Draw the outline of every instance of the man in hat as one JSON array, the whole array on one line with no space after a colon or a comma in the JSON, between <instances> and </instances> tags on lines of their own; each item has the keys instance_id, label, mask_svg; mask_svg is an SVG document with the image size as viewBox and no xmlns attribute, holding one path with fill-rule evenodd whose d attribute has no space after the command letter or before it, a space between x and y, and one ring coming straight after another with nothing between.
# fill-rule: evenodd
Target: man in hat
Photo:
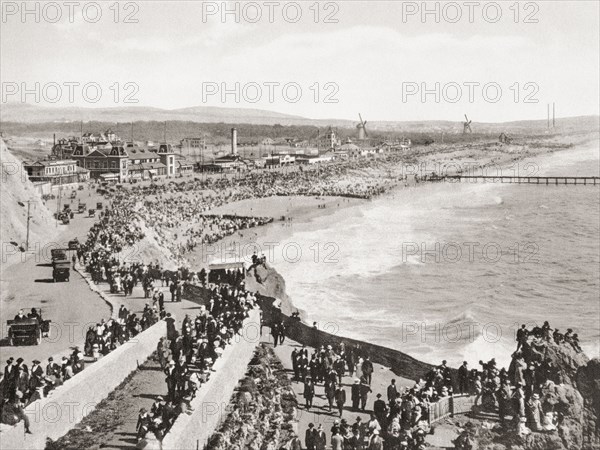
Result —
<instances>
[{"instance_id":1,"label":"man in hat","mask_svg":"<svg viewBox=\"0 0 600 450\"><path fill-rule=\"evenodd\" d=\"M314 427L314 423L309 423L308 428L305 433L305 442L306 450L316 450L317 442L317 431Z\"/></svg>"},{"instance_id":2,"label":"man in hat","mask_svg":"<svg viewBox=\"0 0 600 450\"><path fill-rule=\"evenodd\" d=\"M145 408L141 408L139 412L138 419L136 427L137 437L138 442L142 440L146 435L150 429L152 424L152 417L150 416Z\"/></svg>"},{"instance_id":3,"label":"man in hat","mask_svg":"<svg viewBox=\"0 0 600 450\"><path fill-rule=\"evenodd\" d=\"M14 387L15 371L14 359L11 357L6 361L6 365L4 369L3 384L3 396L6 398L10 397L10 394Z\"/></svg>"},{"instance_id":4,"label":"man in hat","mask_svg":"<svg viewBox=\"0 0 600 450\"><path fill-rule=\"evenodd\" d=\"M21 365L17 367L18 373L17 371L17 376L15 380L15 389L23 394L23 399L26 400L26 396L29 389L29 377L26 371L24 366Z\"/></svg>"},{"instance_id":5,"label":"man in hat","mask_svg":"<svg viewBox=\"0 0 600 450\"><path fill-rule=\"evenodd\" d=\"M372 391L369 385L364 378L363 378L360 384L360 393L361 409L364 411L366 408L367 403L368 399L368 394L372 392Z\"/></svg>"},{"instance_id":6,"label":"man in hat","mask_svg":"<svg viewBox=\"0 0 600 450\"><path fill-rule=\"evenodd\" d=\"M380 424L384 427L384 423L387 413L387 406L385 401L381 398L382 396L379 392L376 397L378 397L374 403L373 410L376 417Z\"/></svg>"},{"instance_id":7,"label":"man in hat","mask_svg":"<svg viewBox=\"0 0 600 450\"><path fill-rule=\"evenodd\" d=\"M369 356L366 356L365 360L363 361L362 368L363 375L367 384L370 386L371 384L372 374L374 369L373 366L372 362L370 360Z\"/></svg>"},{"instance_id":8,"label":"man in hat","mask_svg":"<svg viewBox=\"0 0 600 450\"><path fill-rule=\"evenodd\" d=\"M304 391L303 395L305 399L306 403L306 408L308 409L312 407L313 399L315 392L315 387L313 382L310 376L308 378L307 376L304 385Z\"/></svg>"},{"instance_id":9,"label":"man in hat","mask_svg":"<svg viewBox=\"0 0 600 450\"><path fill-rule=\"evenodd\" d=\"M175 401L175 396L177 384L177 371L175 367L175 361L171 359L168 363L167 367L165 370L166 379L165 380L167 384L168 396L170 400Z\"/></svg>"},{"instance_id":10,"label":"man in hat","mask_svg":"<svg viewBox=\"0 0 600 450\"><path fill-rule=\"evenodd\" d=\"M390 384L387 388L387 395L388 403L390 406L394 403L397 396L398 392L395 379L392 379Z\"/></svg>"},{"instance_id":11,"label":"man in hat","mask_svg":"<svg viewBox=\"0 0 600 450\"><path fill-rule=\"evenodd\" d=\"M128 315L128 311L125 306L125 305L122 304L119 309L118 314L118 318L123 321L125 321L126 320Z\"/></svg>"},{"instance_id":12,"label":"man in hat","mask_svg":"<svg viewBox=\"0 0 600 450\"><path fill-rule=\"evenodd\" d=\"M338 410L340 418L342 415L344 405L346 401L346 393L341 384L338 384L335 390L335 400Z\"/></svg>"},{"instance_id":13,"label":"man in hat","mask_svg":"<svg viewBox=\"0 0 600 450\"><path fill-rule=\"evenodd\" d=\"M522 324L520 329L518 329L516 334L517 348L516 352L517 351L526 343L528 334L529 334L525 324Z\"/></svg>"},{"instance_id":14,"label":"man in hat","mask_svg":"<svg viewBox=\"0 0 600 450\"><path fill-rule=\"evenodd\" d=\"M465 360L458 370L458 374L459 394L465 394L469 392L469 375L468 364Z\"/></svg>"},{"instance_id":15,"label":"man in hat","mask_svg":"<svg viewBox=\"0 0 600 450\"><path fill-rule=\"evenodd\" d=\"M32 361L32 365L30 371L30 376L31 378L35 378L36 382L43 378L44 376L44 370L41 368L39 360L36 359Z\"/></svg>"},{"instance_id":16,"label":"man in hat","mask_svg":"<svg viewBox=\"0 0 600 450\"><path fill-rule=\"evenodd\" d=\"M353 384L351 388L351 396L352 406L353 410L358 410L360 402L360 392L361 394L360 385L360 381L359 379L355 379Z\"/></svg>"}]
</instances>

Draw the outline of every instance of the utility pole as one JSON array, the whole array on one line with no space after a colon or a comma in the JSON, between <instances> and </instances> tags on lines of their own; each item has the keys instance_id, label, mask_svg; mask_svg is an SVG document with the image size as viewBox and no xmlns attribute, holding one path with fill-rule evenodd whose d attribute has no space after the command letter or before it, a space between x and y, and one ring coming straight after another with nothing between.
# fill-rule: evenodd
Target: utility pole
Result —
<instances>
[{"instance_id":1,"label":"utility pole","mask_svg":"<svg viewBox=\"0 0 600 450\"><path fill-rule=\"evenodd\" d=\"M28 200L27 203L27 218L26 237L26 244L25 251L29 251L29 241L30 223L30 217L31 219L30 210L30 205L32 200Z\"/></svg>"},{"instance_id":2,"label":"utility pole","mask_svg":"<svg viewBox=\"0 0 600 450\"><path fill-rule=\"evenodd\" d=\"M550 129L550 105L548 102L547 107L547 128Z\"/></svg>"},{"instance_id":3,"label":"utility pole","mask_svg":"<svg viewBox=\"0 0 600 450\"><path fill-rule=\"evenodd\" d=\"M553 101L552 114L552 127L555 128L555 104Z\"/></svg>"}]
</instances>

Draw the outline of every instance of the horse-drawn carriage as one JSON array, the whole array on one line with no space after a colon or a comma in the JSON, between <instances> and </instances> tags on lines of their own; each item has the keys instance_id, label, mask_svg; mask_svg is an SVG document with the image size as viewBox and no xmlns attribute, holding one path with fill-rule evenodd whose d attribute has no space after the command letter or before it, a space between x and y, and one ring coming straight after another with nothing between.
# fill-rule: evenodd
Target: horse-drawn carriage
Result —
<instances>
[{"instance_id":1,"label":"horse-drawn carriage","mask_svg":"<svg viewBox=\"0 0 600 450\"><path fill-rule=\"evenodd\" d=\"M51 320L42 320L41 311L40 309L39 314L30 314L27 318L11 320L7 320L9 345L39 345L43 337L48 336Z\"/></svg>"}]
</instances>

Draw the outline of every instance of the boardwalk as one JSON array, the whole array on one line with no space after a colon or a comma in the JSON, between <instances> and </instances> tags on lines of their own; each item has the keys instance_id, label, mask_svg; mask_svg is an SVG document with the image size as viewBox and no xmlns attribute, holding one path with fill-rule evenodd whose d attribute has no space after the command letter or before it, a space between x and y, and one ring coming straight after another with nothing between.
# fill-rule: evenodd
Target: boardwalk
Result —
<instances>
[{"instance_id":1,"label":"boardwalk","mask_svg":"<svg viewBox=\"0 0 600 450\"><path fill-rule=\"evenodd\" d=\"M526 184L559 185L600 185L600 177L555 176L491 176L473 175L469 176L465 175L449 175L441 177L430 178L425 181L467 182L475 183L478 182L489 183Z\"/></svg>"}]
</instances>

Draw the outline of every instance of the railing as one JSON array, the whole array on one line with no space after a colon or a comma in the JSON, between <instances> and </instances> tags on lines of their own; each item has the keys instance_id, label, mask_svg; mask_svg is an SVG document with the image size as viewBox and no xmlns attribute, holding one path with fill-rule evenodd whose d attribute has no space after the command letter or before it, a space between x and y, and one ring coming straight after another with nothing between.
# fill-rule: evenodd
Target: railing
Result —
<instances>
[{"instance_id":1,"label":"railing","mask_svg":"<svg viewBox=\"0 0 600 450\"><path fill-rule=\"evenodd\" d=\"M447 417L452 417L456 414L463 414L471 411L475 403L476 395L456 395L442 398L436 402L429 405L429 424L432 424Z\"/></svg>"}]
</instances>

